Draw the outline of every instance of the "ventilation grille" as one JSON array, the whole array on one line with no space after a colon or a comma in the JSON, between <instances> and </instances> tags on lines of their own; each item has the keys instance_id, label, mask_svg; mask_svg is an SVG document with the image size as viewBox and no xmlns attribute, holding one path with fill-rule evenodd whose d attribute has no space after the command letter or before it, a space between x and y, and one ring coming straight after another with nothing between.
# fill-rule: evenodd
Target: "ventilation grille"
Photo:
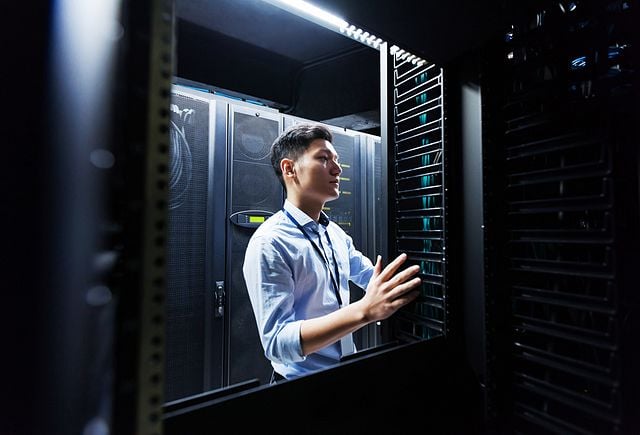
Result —
<instances>
[{"instance_id":1,"label":"ventilation grille","mask_svg":"<svg viewBox=\"0 0 640 435\"><path fill-rule=\"evenodd\" d=\"M209 126L210 107L208 101L191 97L174 92L171 101L172 105L170 130L168 217L168 243L166 272L167 286L166 309L166 354L165 399L170 401L203 392L204 348L205 263L206 255L207 182L209 175Z\"/></svg>"}]
</instances>

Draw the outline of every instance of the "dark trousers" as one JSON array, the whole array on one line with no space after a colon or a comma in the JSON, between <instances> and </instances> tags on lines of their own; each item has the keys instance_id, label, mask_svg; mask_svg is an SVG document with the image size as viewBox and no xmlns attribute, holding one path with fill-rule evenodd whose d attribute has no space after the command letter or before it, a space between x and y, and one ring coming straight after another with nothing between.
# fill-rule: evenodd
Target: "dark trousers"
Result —
<instances>
[{"instance_id":1,"label":"dark trousers","mask_svg":"<svg viewBox=\"0 0 640 435\"><path fill-rule=\"evenodd\" d=\"M286 378L281 375L273 370L272 373L270 381L270 384L272 384L280 382L284 380L286 380Z\"/></svg>"}]
</instances>

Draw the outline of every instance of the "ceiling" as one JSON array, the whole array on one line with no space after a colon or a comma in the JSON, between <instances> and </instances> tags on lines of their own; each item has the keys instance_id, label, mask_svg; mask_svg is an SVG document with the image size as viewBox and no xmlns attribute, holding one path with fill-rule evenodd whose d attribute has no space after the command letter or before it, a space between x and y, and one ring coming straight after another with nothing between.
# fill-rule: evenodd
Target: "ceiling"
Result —
<instances>
[{"instance_id":1,"label":"ceiling","mask_svg":"<svg viewBox=\"0 0 640 435\"><path fill-rule=\"evenodd\" d=\"M402 48L420 56L429 61L444 65L471 49L479 46L490 37L503 29L506 21L507 0L439 0L374 0L364 1L342 0L312 0L313 4L321 8L332 11L347 21L363 28ZM522 7L528 1L520 0L515 7Z\"/></svg>"},{"instance_id":2,"label":"ceiling","mask_svg":"<svg viewBox=\"0 0 640 435\"><path fill-rule=\"evenodd\" d=\"M379 53L371 48L290 13L262 0L176 0L178 59L177 76L238 93L262 101L287 113L320 121L330 120L333 124L356 129L375 129L379 124ZM427 60L444 65L480 44L503 27L502 8L497 0L479 2L472 0L423 1L407 0L386 1L312 0L314 4L362 28Z\"/></svg>"},{"instance_id":3,"label":"ceiling","mask_svg":"<svg viewBox=\"0 0 640 435\"><path fill-rule=\"evenodd\" d=\"M362 44L306 20L261 0L177 0L176 11L178 17L213 31L302 63L309 62L340 52L362 46Z\"/></svg>"},{"instance_id":4,"label":"ceiling","mask_svg":"<svg viewBox=\"0 0 640 435\"><path fill-rule=\"evenodd\" d=\"M309 0L314 4L390 42L422 56L429 61L444 64L477 45L503 27L505 22L503 1L450 0L440 1L398 0L394 1L372 0L364 1L342 0ZM352 47L358 43L299 17L261 0L176 0L176 12L179 17L204 27L290 58L304 62Z\"/></svg>"}]
</instances>

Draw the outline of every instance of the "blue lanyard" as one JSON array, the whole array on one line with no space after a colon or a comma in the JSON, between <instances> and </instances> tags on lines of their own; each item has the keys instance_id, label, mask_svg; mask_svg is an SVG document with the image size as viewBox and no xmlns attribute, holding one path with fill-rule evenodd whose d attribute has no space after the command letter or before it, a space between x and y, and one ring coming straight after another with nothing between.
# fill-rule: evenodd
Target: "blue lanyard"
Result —
<instances>
[{"instance_id":1,"label":"blue lanyard","mask_svg":"<svg viewBox=\"0 0 640 435\"><path fill-rule=\"evenodd\" d=\"M303 234L311 244L316 251L321 257L328 269L335 292L337 299L339 305L342 306L342 300L340 295L338 283L339 283L339 271L338 264L335 257L335 254L332 247L331 248L332 256L334 264L335 271L335 275L331 272L331 268L328 259L318 245L312 240L308 234L304 229L290 213L286 209L281 209L284 213L297 227ZM331 247L331 243L327 230L327 237ZM322 243L320 234L318 231L317 233L319 237L320 243Z\"/></svg>"}]
</instances>

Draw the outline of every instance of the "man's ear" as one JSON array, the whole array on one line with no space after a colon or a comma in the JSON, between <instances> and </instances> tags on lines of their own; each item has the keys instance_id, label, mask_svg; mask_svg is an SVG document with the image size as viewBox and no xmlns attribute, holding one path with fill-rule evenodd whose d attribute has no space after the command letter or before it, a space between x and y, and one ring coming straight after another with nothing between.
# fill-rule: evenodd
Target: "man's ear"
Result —
<instances>
[{"instance_id":1,"label":"man's ear","mask_svg":"<svg viewBox=\"0 0 640 435\"><path fill-rule=\"evenodd\" d=\"M280 168L284 177L286 177L290 176L294 174L294 164L293 160L287 158L283 158L280 163Z\"/></svg>"}]
</instances>

